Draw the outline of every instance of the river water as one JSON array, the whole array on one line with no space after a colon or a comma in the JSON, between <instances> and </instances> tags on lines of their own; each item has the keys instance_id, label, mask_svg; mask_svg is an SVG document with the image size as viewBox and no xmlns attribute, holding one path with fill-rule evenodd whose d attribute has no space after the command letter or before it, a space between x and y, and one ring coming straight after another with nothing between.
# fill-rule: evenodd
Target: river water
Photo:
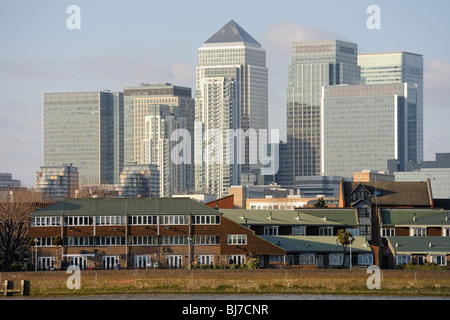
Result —
<instances>
[{"instance_id":1,"label":"river water","mask_svg":"<svg viewBox=\"0 0 450 320\"><path fill-rule=\"evenodd\" d=\"M67 296L63 295L53 296L30 296L24 297L20 296L8 297L8 300L12 299L29 300L27 299L52 300L139 300L159 300L172 301L170 300L186 301L190 300L195 301L209 301L213 300L230 301L242 300L255 301L275 301L306 300L450 300L450 297L426 296L389 296L367 295L327 295L321 294L315 295L307 294L303 295L293 294L105 294L103 295L73 295Z\"/></svg>"}]
</instances>

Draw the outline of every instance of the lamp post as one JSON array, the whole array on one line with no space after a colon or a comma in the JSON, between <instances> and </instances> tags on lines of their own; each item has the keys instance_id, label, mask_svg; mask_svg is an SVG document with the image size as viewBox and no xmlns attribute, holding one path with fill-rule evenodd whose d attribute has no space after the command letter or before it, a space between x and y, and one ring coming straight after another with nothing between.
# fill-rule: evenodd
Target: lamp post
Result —
<instances>
[{"instance_id":1,"label":"lamp post","mask_svg":"<svg viewBox=\"0 0 450 320\"><path fill-rule=\"evenodd\" d=\"M35 241L35 271L37 271L38 267L38 254L37 250L39 249L37 249L39 241L38 239L35 239L34 243Z\"/></svg>"},{"instance_id":2,"label":"lamp post","mask_svg":"<svg viewBox=\"0 0 450 320\"><path fill-rule=\"evenodd\" d=\"M352 269L352 242L354 239L353 240L352 236L349 237L350 245L350 269Z\"/></svg>"}]
</instances>

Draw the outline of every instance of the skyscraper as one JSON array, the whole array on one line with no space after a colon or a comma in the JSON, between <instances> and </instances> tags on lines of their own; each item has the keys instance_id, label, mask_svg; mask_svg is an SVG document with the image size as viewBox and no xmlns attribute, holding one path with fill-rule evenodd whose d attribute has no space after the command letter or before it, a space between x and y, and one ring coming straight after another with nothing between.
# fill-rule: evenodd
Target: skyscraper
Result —
<instances>
[{"instance_id":1,"label":"skyscraper","mask_svg":"<svg viewBox=\"0 0 450 320\"><path fill-rule=\"evenodd\" d=\"M188 164L184 163L176 163L172 158L171 154L177 142L171 140L171 136L174 131L178 129L186 129L186 119L180 116L180 110L174 109L174 113L170 113L170 107L166 105L151 105L149 108L149 115L145 116L145 127L144 131L145 137L142 141L141 152L141 163L152 164L157 165L160 173L160 196L165 197L169 197L176 193L184 193L187 189L187 173Z\"/></svg>"},{"instance_id":2,"label":"skyscraper","mask_svg":"<svg viewBox=\"0 0 450 320\"><path fill-rule=\"evenodd\" d=\"M358 54L358 64L361 68L361 78L367 84L402 83L406 83L417 86L417 101L408 105L407 115L408 119L408 160L415 162L419 162L423 161L423 55L407 52L394 52L390 53L380 53Z\"/></svg>"},{"instance_id":3,"label":"skyscraper","mask_svg":"<svg viewBox=\"0 0 450 320\"><path fill-rule=\"evenodd\" d=\"M284 184L295 184L295 176L320 175L320 117L321 89L323 85L356 84L360 82L360 72L357 62L357 44L338 40L319 40L317 41L310 41L292 42L292 60L289 70L289 82L287 90L287 135L288 153L291 157L292 170L282 170L282 172L290 171L290 174L279 181Z\"/></svg>"},{"instance_id":4,"label":"skyscraper","mask_svg":"<svg viewBox=\"0 0 450 320\"><path fill-rule=\"evenodd\" d=\"M186 118L186 127L193 140L194 132L195 101L191 95L191 88L178 86L168 83L151 83L153 84L142 83L138 87L124 87L124 164L130 164L135 163L144 164L143 153L141 149L145 138L145 117L152 114L151 108L156 105L165 105L169 107L170 112L182 117ZM187 191L192 188L193 165L188 165L187 180ZM191 164L193 161L193 143L191 149Z\"/></svg>"},{"instance_id":5,"label":"skyscraper","mask_svg":"<svg viewBox=\"0 0 450 320\"><path fill-rule=\"evenodd\" d=\"M413 136L409 133L407 109L415 107L417 92L417 87L406 83L393 83L391 84L345 85L324 86L322 96L321 123L322 139L321 174L326 175L333 175L351 178L354 172L358 172L367 169L388 171L388 160L396 159L401 169L405 167L407 161L409 140Z\"/></svg>"},{"instance_id":6,"label":"skyscraper","mask_svg":"<svg viewBox=\"0 0 450 320\"><path fill-rule=\"evenodd\" d=\"M118 181L123 157L121 140L123 127L122 121L123 97L122 93L116 92L103 91L99 92L79 92L43 93L43 166L60 166L67 162L78 168L80 184L112 184Z\"/></svg>"},{"instance_id":7,"label":"skyscraper","mask_svg":"<svg viewBox=\"0 0 450 320\"><path fill-rule=\"evenodd\" d=\"M206 41L198 51L199 55L197 71L196 98L196 106L195 119L201 123L201 131L200 143L195 146L201 154L195 161L195 186L197 192L215 194L219 196L226 194L229 186L240 183L240 172L249 173L254 169L258 169L260 164L250 162L249 145L246 139L243 155L245 160L240 163L229 163L229 154L233 151L221 142L227 141L226 130L230 129L234 130L241 129L246 133L250 130L268 129L268 70L266 66L266 53L259 43L234 21L232 20ZM219 143L218 137L207 137L206 133L218 130L222 136ZM213 158L220 161L205 161L203 151ZM213 151L208 154L208 146L216 145Z\"/></svg>"}]
</instances>

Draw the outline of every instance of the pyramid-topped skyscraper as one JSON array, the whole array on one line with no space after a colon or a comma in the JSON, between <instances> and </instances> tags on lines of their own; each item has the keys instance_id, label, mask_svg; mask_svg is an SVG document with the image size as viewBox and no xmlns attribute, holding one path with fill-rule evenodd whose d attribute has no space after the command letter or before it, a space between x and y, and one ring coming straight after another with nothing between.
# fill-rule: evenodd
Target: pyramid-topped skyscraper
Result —
<instances>
[{"instance_id":1,"label":"pyramid-topped skyscraper","mask_svg":"<svg viewBox=\"0 0 450 320\"><path fill-rule=\"evenodd\" d=\"M198 48L199 56L197 71L196 98L196 121L202 124L202 143L196 143L195 176L195 186L197 192L215 194L219 196L225 195L231 185L241 184L241 176L259 172L261 165L251 160L248 141L247 139L243 151L238 155L224 145L217 146L205 134L214 130L219 130L223 135L222 142L227 141L226 131L242 129L246 133L253 128L257 133L259 129L268 129L268 70L266 66L266 52L257 41L232 19ZM236 161L236 156L242 156L245 161ZM229 163L230 154L234 157L234 163ZM219 160L214 163L206 160L212 158Z\"/></svg>"}]
</instances>

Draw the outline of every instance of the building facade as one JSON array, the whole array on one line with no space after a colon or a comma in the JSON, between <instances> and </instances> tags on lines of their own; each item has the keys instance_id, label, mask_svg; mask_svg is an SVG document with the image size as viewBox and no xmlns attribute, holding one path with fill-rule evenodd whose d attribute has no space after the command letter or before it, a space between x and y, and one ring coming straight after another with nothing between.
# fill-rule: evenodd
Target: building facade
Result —
<instances>
[{"instance_id":1,"label":"building facade","mask_svg":"<svg viewBox=\"0 0 450 320\"><path fill-rule=\"evenodd\" d=\"M357 44L336 40L322 40L320 41L304 41L292 43L292 61L289 67L289 84L287 90L287 137L288 151L290 155L292 171L288 175L291 185L295 184L295 176L320 175L321 147L321 133L320 129L321 109L321 89L323 85L357 84L360 80L360 72L357 62Z\"/></svg>"},{"instance_id":2,"label":"building facade","mask_svg":"<svg viewBox=\"0 0 450 320\"><path fill-rule=\"evenodd\" d=\"M119 197L129 198L148 197L159 197L161 188L160 181L160 174L158 166L151 164L126 164L123 169L118 186L116 188Z\"/></svg>"},{"instance_id":3,"label":"building facade","mask_svg":"<svg viewBox=\"0 0 450 320\"><path fill-rule=\"evenodd\" d=\"M285 250L254 235L252 231L237 224L226 218L218 211L187 198L171 199L166 198L150 199L141 199L73 199L60 202L31 214L29 236L37 240L35 256L40 270L55 268L66 268L71 265L78 265L82 270L91 269L112 269L125 268L129 269L154 268L184 268L190 264L205 265L245 264L250 257L256 257L263 263L270 260L270 255L284 255ZM55 238L61 238L62 242L59 246L55 245Z\"/></svg>"},{"instance_id":4,"label":"building facade","mask_svg":"<svg viewBox=\"0 0 450 320\"><path fill-rule=\"evenodd\" d=\"M140 162L146 164L153 164L158 166L160 177L160 196L165 197L169 197L176 193L186 192L188 189L188 183L190 164L184 162L178 163L172 159L172 153L178 142L172 140L172 134L177 130L186 130L186 118L179 116L180 110L174 109L175 114L170 112L170 107L166 105L151 105L148 110L149 115L145 116L144 137L141 141L141 153ZM191 148L188 143L187 147Z\"/></svg>"},{"instance_id":5,"label":"building facade","mask_svg":"<svg viewBox=\"0 0 450 320\"><path fill-rule=\"evenodd\" d=\"M414 162L419 162L423 160L423 78L423 56L419 54L407 52L393 52L389 53L380 53L358 54L358 64L361 68L361 77L363 82L369 84L407 83L416 87L417 94L414 103L408 104L407 110L408 144L408 159Z\"/></svg>"},{"instance_id":6,"label":"building facade","mask_svg":"<svg viewBox=\"0 0 450 320\"><path fill-rule=\"evenodd\" d=\"M118 92L100 91L102 92L79 92L43 93L43 166L60 166L65 163L72 163L78 170L81 184L112 184L118 181L123 159L121 136L123 128L122 120L123 94Z\"/></svg>"},{"instance_id":7,"label":"building facade","mask_svg":"<svg viewBox=\"0 0 450 320\"><path fill-rule=\"evenodd\" d=\"M20 180L14 179L12 178L12 174L10 173L6 173L0 172L0 188L15 187L20 187Z\"/></svg>"},{"instance_id":8,"label":"building facade","mask_svg":"<svg viewBox=\"0 0 450 320\"><path fill-rule=\"evenodd\" d=\"M146 117L152 115L159 105L163 105L168 106L169 112L177 116L185 118L187 131L189 132L192 140L194 136L195 101L192 97L191 88L174 85L170 83L142 83L138 86L134 87L124 87L124 163L132 163L145 164L144 153L142 149L148 130L146 132ZM187 170L187 182L186 191L193 189L191 176L193 175L193 143L191 143L191 160Z\"/></svg>"},{"instance_id":9,"label":"building facade","mask_svg":"<svg viewBox=\"0 0 450 320\"><path fill-rule=\"evenodd\" d=\"M234 130L242 129L245 133L250 130L268 129L268 70L266 66L266 53L259 43L232 20L205 42L199 49L197 73L195 118L200 124L195 147L195 184L196 192L203 193L213 193L220 197L227 193L228 186L240 184L240 172L247 173L261 166L257 163L250 163L250 150L248 140L243 139L244 147L242 153L242 161L238 161L237 155L230 156L232 152L236 153L240 146L232 151L233 145L225 130Z\"/></svg>"},{"instance_id":10,"label":"building facade","mask_svg":"<svg viewBox=\"0 0 450 320\"><path fill-rule=\"evenodd\" d=\"M322 94L321 115L321 171L322 175L333 175L352 178L354 173L366 169L388 171L388 159L397 159L399 168L404 168L409 156L408 150L409 142L413 134L408 131L408 108L417 101L417 90L415 86L404 83L401 84L324 86Z\"/></svg>"},{"instance_id":11,"label":"building facade","mask_svg":"<svg viewBox=\"0 0 450 320\"><path fill-rule=\"evenodd\" d=\"M41 166L39 171L36 174L36 180L35 189L42 193L43 201L60 201L70 197L74 197L75 191L79 189L79 175L78 168L71 165L51 166Z\"/></svg>"}]
</instances>

